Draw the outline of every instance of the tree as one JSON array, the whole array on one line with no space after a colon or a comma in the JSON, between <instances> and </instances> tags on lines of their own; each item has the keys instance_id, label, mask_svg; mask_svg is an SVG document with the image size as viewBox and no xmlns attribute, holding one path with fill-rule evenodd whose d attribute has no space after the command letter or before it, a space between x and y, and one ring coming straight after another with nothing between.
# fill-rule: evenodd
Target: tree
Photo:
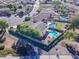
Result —
<instances>
[{"instance_id":1,"label":"tree","mask_svg":"<svg viewBox=\"0 0 79 59\"><path fill-rule=\"evenodd\" d=\"M20 6L18 6L19 9L23 9L22 8L21 4Z\"/></svg>"},{"instance_id":2,"label":"tree","mask_svg":"<svg viewBox=\"0 0 79 59\"><path fill-rule=\"evenodd\" d=\"M40 13L40 9L36 11L38 12L39 13Z\"/></svg>"},{"instance_id":3,"label":"tree","mask_svg":"<svg viewBox=\"0 0 79 59\"><path fill-rule=\"evenodd\" d=\"M4 28L4 29L8 27L8 25L7 21L3 20L0 20L0 27Z\"/></svg>"},{"instance_id":4,"label":"tree","mask_svg":"<svg viewBox=\"0 0 79 59\"><path fill-rule=\"evenodd\" d=\"M58 1L54 1L53 3L54 7L57 11L57 12L61 12L63 14L61 15L68 16L67 9L66 11L65 5Z\"/></svg>"},{"instance_id":5,"label":"tree","mask_svg":"<svg viewBox=\"0 0 79 59\"><path fill-rule=\"evenodd\" d=\"M25 23L23 23L17 26L17 30L23 34L24 34L28 36L35 37L40 37L41 35L39 31L38 30L31 27L27 24Z\"/></svg>"},{"instance_id":6,"label":"tree","mask_svg":"<svg viewBox=\"0 0 79 59\"><path fill-rule=\"evenodd\" d=\"M71 18L70 24L67 31L65 32L64 37L67 39L72 39L70 38L74 39L78 36L75 32L75 28L79 29L79 17L77 16L75 16L72 20ZM69 31L72 29L73 29L73 32Z\"/></svg>"},{"instance_id":7,"label":"tree","mask_svg":"<svg viewBox=\"0 0 79 59\"><path fill-rule=\"evenodd\" d=\"M5 40L4 33L5 35L5 30L8 26L8 25L7 21L3 20L0 20L0 30L1 28L0 35L0 42L4 42Z\"/></svg>"},{"instance_id":8,"label":"tree","mask_svg":"<svg viewBox=\"0 0 79 59\"><path fill-rule=\"evenodd\" d=\"M25 21L30 21L31 17L25 17Z\"/></svg>"},{"instance_id":9,"label":"tree","mask_svg":"<svg viewBox=\"0 0 79 59\"><path fill-rule=\"evenodd\" d=\"M12 10L12 11L16 12L17 8L18 7L14 4L9 4L6 6Z\"/></svg>"},{"instance_id":10,"label":"tree","mask_svg":"<svg viewBox=\"0 0 79 59\"><path fill-rule=\"evenodd\" d=\"M68 30L68 31L65 32L63 36L65 36L63 37L69 40L73 40L76 41L76 37L79 36L77 34L72 32Z\"/></svg>"},{"instance_id":11,"label":"tree","mask_svg":"<svg viewBox=\"0 0 79 59\"><path fill-rule=\"evenodd\" d=\"M76 16L72 19L70 20L72 20L71 23L70 28L68 29L73 29L73 33L75 30L75 28L79 29L79 15L77 16Z\"/></svg>"},{"instance_id":12,"label":"tree","mask_svg":"<svg viewBox=\"0 0 79 59\"><path fill-rule=\"evenodd\" d=\"M6 6L11 9L12 8L12 4L10 4L8 5Z\"/></svg>"}]
</instances>

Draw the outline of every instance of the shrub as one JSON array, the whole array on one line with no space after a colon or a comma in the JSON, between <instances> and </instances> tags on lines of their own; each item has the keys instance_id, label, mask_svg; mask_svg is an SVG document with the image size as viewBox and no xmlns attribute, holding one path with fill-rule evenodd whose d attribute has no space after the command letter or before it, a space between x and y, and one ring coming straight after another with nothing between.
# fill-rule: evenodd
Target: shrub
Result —
<instances>
[{"instance_id":1,"label":"shrub","mask_svg":"<svg viewBox=\"0 0 79 59\"><path fill-rule=\"evenodd\" d=\"M4 28L8 27L8 25L7 21L6 21L2 19L0 19L0 27Z\"/></svg>"},{"instance_id":2,"label":"shrub","mask_svg":"<svg viewBox=\"0 0 79 59\"><path fill-rule=\"evenodd\" d=\"M7 48L3 50L0 50L0 57L4 57L8 55L9 54L11 54L13 56L18 56L18 54L13 50L11 49L7 49Z\"/></svg>"},{"instance_id":3,"label":"shrub","mask_svg":"<svg viewBox=\"0 0 79 59\"><path fill-rule=\"evenodd\" d=\"M0 44L0 50L2 50L6 47L4 45Z\"/></svg>"},{"instance_id":4,"label":"shrub","mask_svg":"<svg viewBox=\"0 0 79 59\"><path fill-rule=\"evenodd\" d=\"M9 4L5 7L7 7L13 11L15 12L17 10L17 6L14 4Z\"/></svg>"},{"instance_id":5,"label":"shrub","mask_svg":"<svg viewBox=\"0 0 79 59\"><path fill-rule=\"evenodd\" d=\"M19 9L22 9L22 6L18 6Z\"/></svg>"},{"instance_id":6,"label":"shrub","mask_svg":"<svg viewBox=\"0 0 79 59\"><path fill-rule=\"evenodd\" d=\"M36 37L40 37L41 35L40 31L31 27L27 24L25 23L23 23L17 26L17 30L21 32L23 34L28 35L26 36Z\"/></svg>"},{"instance_id":7,"label":"shrub","mask_svg":"<svg viewBox=\"0 0 79 59\"><path fill-rule=\"evenodd\" d=\"M25 17L25 21L30 21L31 17Z\"/></svg>"}]
</instances>

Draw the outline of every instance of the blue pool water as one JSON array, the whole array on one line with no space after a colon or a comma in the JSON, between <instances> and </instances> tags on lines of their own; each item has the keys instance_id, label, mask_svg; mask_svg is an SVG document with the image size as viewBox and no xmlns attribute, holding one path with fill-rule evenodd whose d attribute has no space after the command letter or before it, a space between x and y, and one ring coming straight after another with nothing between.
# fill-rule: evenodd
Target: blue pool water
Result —
<instances>
[{"instance_id":1,"label":"blue pool water","mask_svg":"<svg viewBox=\"0 0 79 59\"><path fill-rule=\"evenodd\" d=\"M64 21L67 21L68 20L66 16L61 16L59 17L64 19Z\"/></svg>"},{"instance_id":2,"label":"blue pool water","mask_svg":"<svg viewBox=\"0 0 79 59\"><path fill-rule=\"evenodd\" d=\"M52 34L52 36L56 36L57 37L58 36L58 32L54 30L50 31L50 34Z\"/></svg>"},{"instance_id":3,"label":"blue pool water","mask_svg":"<svg viewBox=\"0 0 79 59\"><path fill-rule=\"evenodd\" d=\"M50 28L51 27L55 27L57 25L54 23L50 24L47 26Z\"/></svg>"}]
</instances>

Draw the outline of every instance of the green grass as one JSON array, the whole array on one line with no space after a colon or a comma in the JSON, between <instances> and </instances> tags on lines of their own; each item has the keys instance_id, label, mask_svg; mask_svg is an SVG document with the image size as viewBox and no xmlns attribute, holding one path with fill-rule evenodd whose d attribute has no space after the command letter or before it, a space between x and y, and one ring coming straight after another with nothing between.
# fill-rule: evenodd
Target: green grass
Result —
<instances>
[{"instance_id":1,"label":"green grass","mask_svg":"<svg viewBox=\"0 0 79 59\"><path fill-rule=\"evenodd\" d=\"M14 50L10 49L3 49L5 50L0 50L0 57L4 57L10 54L13 56L18 56L18 55Z\"/></svg>"},{"instance_id":2,"label":"green grass","mask_svg":"<svg viewBox=\"0 0 79 59\"><path fill-rule=\"evenodd\" d=\"M62 30L65 26L65 24L60 22L55 22L56 24L56 29Z\"/></svg>"}]
</instances>

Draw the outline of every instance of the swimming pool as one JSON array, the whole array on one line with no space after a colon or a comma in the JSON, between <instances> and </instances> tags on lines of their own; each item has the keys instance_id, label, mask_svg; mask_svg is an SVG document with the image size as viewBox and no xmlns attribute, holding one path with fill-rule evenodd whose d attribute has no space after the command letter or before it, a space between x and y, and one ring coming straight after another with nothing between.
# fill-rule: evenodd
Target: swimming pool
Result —
<instances>
[{"instance_id":1,"label":"swimming pool","mask_svg":"<svg viewBox=\"0 0 79 59\"><path fill-rule=\"evenodd\" d=\"M67 21L68 20L66 16L61 16L59 17L65 21Z\"/></svg>"},{"instance_id":2,"label":"swimming pool","mask_svg":"<svg viewBox=\"0 0 79 59\"><path fill-rule=\"evenodd\" d=\"M49 33L53 36L58 37L59 34L60 33L54 30L51 30Z\"/></svg>"},{"instance_id":3,"label":"swimming pool","mask_svg":"<svg viewBox=\"0 0 79 59\"><path fill-rule=\"evenodd\" d=\"M49 23L48 28L55 27L56 25L54 22L50 24Z\"/></svg>"}]
</instances>

